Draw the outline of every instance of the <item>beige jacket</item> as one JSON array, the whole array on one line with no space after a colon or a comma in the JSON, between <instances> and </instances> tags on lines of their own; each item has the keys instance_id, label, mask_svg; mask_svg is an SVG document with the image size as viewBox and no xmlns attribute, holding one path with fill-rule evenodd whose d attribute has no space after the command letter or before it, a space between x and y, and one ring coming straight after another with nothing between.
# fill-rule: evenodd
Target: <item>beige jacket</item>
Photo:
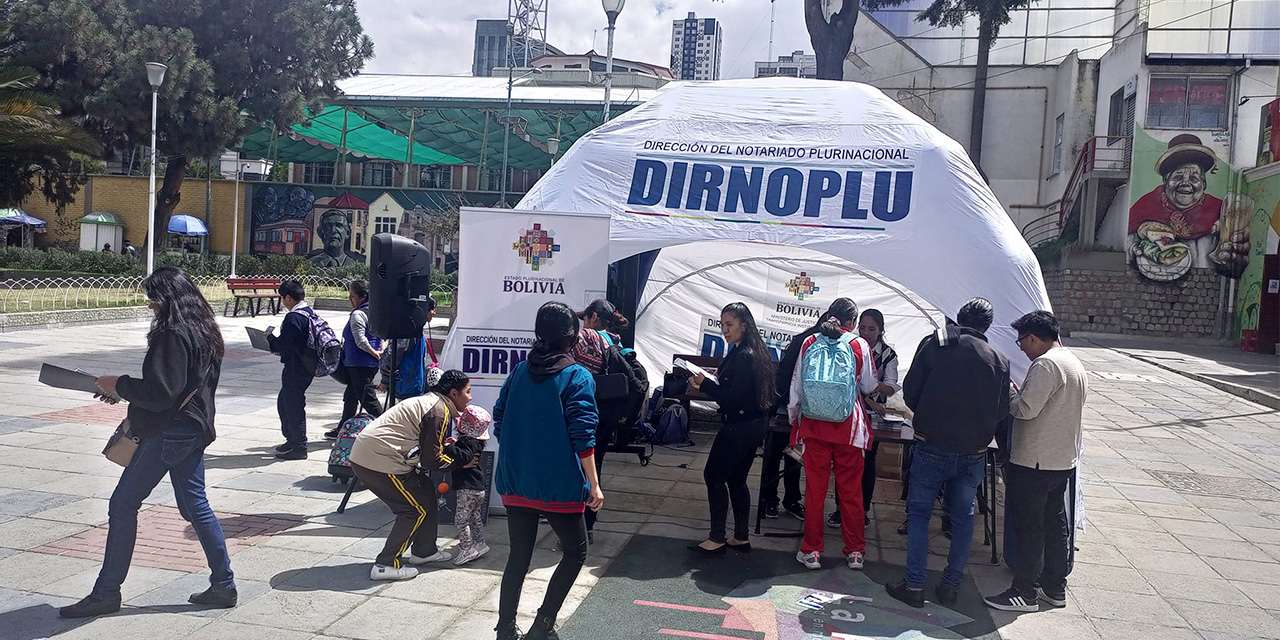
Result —
<instances>
[{"instance_id":1,"label":"beige jacket","mask_svg":"<svg viewBox=\"0 0 1280 640\"><path fill-rule=\"evenodd\" d=\"M1053 470L1069 470L1077 466L1082 442L1082 413L1088 391L1087 372L1078 358L1066 347L1055 347L1032 362L1023 387L1011 397L1010 412L1016 420L1012 429L1011 463L1032 469Z\"/></svg>"},{"instance_id":2,"label":"beige jacket","mask_svg":"<svg viewBox=\"0 0 1280 640\"><path fill-rule=\"evenodd\" d=\"M358 435L352 447L350 461L373 471L397 475L411 473L417 465L433 469L453 462L442 452L450 424L459 414L449 399L436 393L428 393L422 396L402 400L371 423Z\"/></svg>"}]
</instances>

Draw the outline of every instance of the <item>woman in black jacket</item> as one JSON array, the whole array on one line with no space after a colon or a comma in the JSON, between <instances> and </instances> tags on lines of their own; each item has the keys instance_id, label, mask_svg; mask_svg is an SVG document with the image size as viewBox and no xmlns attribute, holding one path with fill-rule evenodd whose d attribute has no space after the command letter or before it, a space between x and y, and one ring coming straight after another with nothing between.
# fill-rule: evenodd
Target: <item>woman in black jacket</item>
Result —
<instances>
[{"instance_id":1,"label":"woman in black jacket","mask_svg":"<svg viewBox=\"0 0 1280 640\"><path fill-rule=\"evenodd\" d=\"M696 375L690 382L717 402L724 424L714 440L704 472L710 506L711 531L708 540L690 546L691 550L706 555L723 554L728 546L740 552L750 551L748 528L751 502L747 480L757 449L764 437L775 396L772 360L751 313L745 304L736 302L724 307L721 316L722 333L732 348L718 369L718 382ZM734 510L734 536L732 540L726 538L727 511L731 502Z\"/></svg>"},{"instance_id":2,"label":"woman in black jacket","mask_svg":"<svg viewBox=\"0 0 1280 640\"><path fill-rule=\"evenodd\" d=\"M225 608L236 606L237 594L222 528L208 503L205 492L203 451L214 440L215 396L225 346L212 309L190 278L178 268L161 267L143 281L142 286L155 317L147 338L148 346L140 377L109 375L96 379L103 401L114 404L119 398L129 402L128 415L132 435L141 440L135 454L123 472L109 503L109 526L104 563L91 594L75 604L60 609L60 616L70 618L90 617L116 612L121 606L121 586L127 574L135 546L139 507L167 474L174 485L177 506L185 520L191 523L204 551L211 571L209 590L190 596L190 603Z\"/></svg>"}]
</instances>

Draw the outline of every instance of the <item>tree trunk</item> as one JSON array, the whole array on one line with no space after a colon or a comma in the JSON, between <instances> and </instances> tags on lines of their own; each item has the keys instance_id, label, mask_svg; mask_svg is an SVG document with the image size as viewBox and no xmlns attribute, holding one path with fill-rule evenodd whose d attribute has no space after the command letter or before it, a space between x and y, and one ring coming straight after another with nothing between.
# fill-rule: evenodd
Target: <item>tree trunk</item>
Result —
<instances>
[{"instance_id":1,"label":"tree trunk","mask_svg":"<svg viewBox=\"0 0 1280 640\"><path fill-rule=\"evenodd\" d=\"M981 163L988 69L990 51L993 39L991 31L985 24L980 27L979 47L976 64L973 101L971 113L971 133L969 145L969 151L972 162L982 175L986 179Z\"/></svg>"},{"instance_id":2,"label":"tree trunk","mask_svg":"<svg viewBox=\"0 0 1280 640\"><path fill-rule=\"evenodd\" d=\"M169 220L180 201L181 195L180 189L188 168L188 159L184 154L169 159L163 179L163 184L157 189L156 202L155 226L152 231L155 235L156 241L155 250L159 255L164 249L164 244L168 236L168 226Z\"/></svg>"},{"instance_id":3,"label":"tree trunk","mask_svg":"<svg viewBox=\"0 0 1280 640\"><path fill-rule=\"evenodd\" d=\"M844 80L844 62L849 53L858 16L858 0L843 0L840 10L828 16L825 15L823 0L805 0L804 5L806 24L815 53L817 78L825 80Z\"/></svg>"}]
</instances>

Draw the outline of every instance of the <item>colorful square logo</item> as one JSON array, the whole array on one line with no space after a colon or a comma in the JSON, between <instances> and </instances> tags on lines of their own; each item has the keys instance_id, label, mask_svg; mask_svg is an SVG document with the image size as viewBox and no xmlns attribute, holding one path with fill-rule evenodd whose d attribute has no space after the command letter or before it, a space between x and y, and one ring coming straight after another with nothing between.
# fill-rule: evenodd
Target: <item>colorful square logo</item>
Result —
<instances>
[{"instance_id":1,"label":"colorful square logo","mask_svg":"<svg viewBox=\"0 0 1280 640\"><path fill-rule=\"evenodd\" d=\"M806 272L800 272L800 274L787 282L786 287L789 292L797 297L798 300L803 301L806 297L811 296L820 290L812 278L808 276Z\"/></svg>"},{"instance_id":2,"label":"colorful square logo","mask_svg":"<svg viewBox=\"0 0 1280 640\"><path fill-rule=\"evenodd\" d=\"M512 245L518 254L533 271L539 271L541 267L552 264L554 255L561 250L561 246L554 241L554 233L542 228L541 224L535 223L532 229L522 230L519 239Z\"/></svg>"}]
</instances>

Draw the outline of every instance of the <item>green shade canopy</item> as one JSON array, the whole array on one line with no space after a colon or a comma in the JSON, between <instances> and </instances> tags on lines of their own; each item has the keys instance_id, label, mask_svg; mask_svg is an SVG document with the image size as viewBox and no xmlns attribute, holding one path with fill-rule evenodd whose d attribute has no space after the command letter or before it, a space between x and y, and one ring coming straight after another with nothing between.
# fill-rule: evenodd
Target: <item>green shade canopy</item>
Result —
<instances>
[{"instance_id":1,"label":"green shade canopy","mask_svg":"<svg viewBox=\"0 0 1280 640\"><path fill-rule=\"evenodd\" d=\"M76 221L85 224L94 224L112 226L125 226L118 215L111 212L101 211L88 214Z\"/></svg>"},{"instance_id":2,"label":"green shade canopy","mask_svg":"<svg viewBox=\"0 0 1280 640\"><path fill-rule=\"evenodd\" d=\"M339 159L339 149L347 149L342 160L354 162L377 159L405 162L409 160L410 149L406 137L366 119L356 112L337 105L328 107L278 136L271 127L260 127L246 136L241 147L241 154L281 162L333 162ZM463 160L421 144L413 144L411 161L415 164L463 164Z\"/></svg>"},{"instance_id":3,"label":"green shade canopy","mask_svg":"<svg viewBox=\"0 0 1280 640\"><path fill-rule=\"evenodd\" d=\"M475 165L484 164L491 168L501 167L504 140L503 125L507 110L503 108L460 107L404 109L388 106L361 106L352 108L368 118L402 133L412 130L415 141ZM555 109L513 108L511 112L512 132L509 140L508 166L518 169L545 169L551 166L552 157L547 148L547 140L556 137L561 139L559 153L563 153L580 137L602 122L602 112L598 109ZM613 116L623 113L626 109L613 110Z\"/></svg>"}]
</instances>

